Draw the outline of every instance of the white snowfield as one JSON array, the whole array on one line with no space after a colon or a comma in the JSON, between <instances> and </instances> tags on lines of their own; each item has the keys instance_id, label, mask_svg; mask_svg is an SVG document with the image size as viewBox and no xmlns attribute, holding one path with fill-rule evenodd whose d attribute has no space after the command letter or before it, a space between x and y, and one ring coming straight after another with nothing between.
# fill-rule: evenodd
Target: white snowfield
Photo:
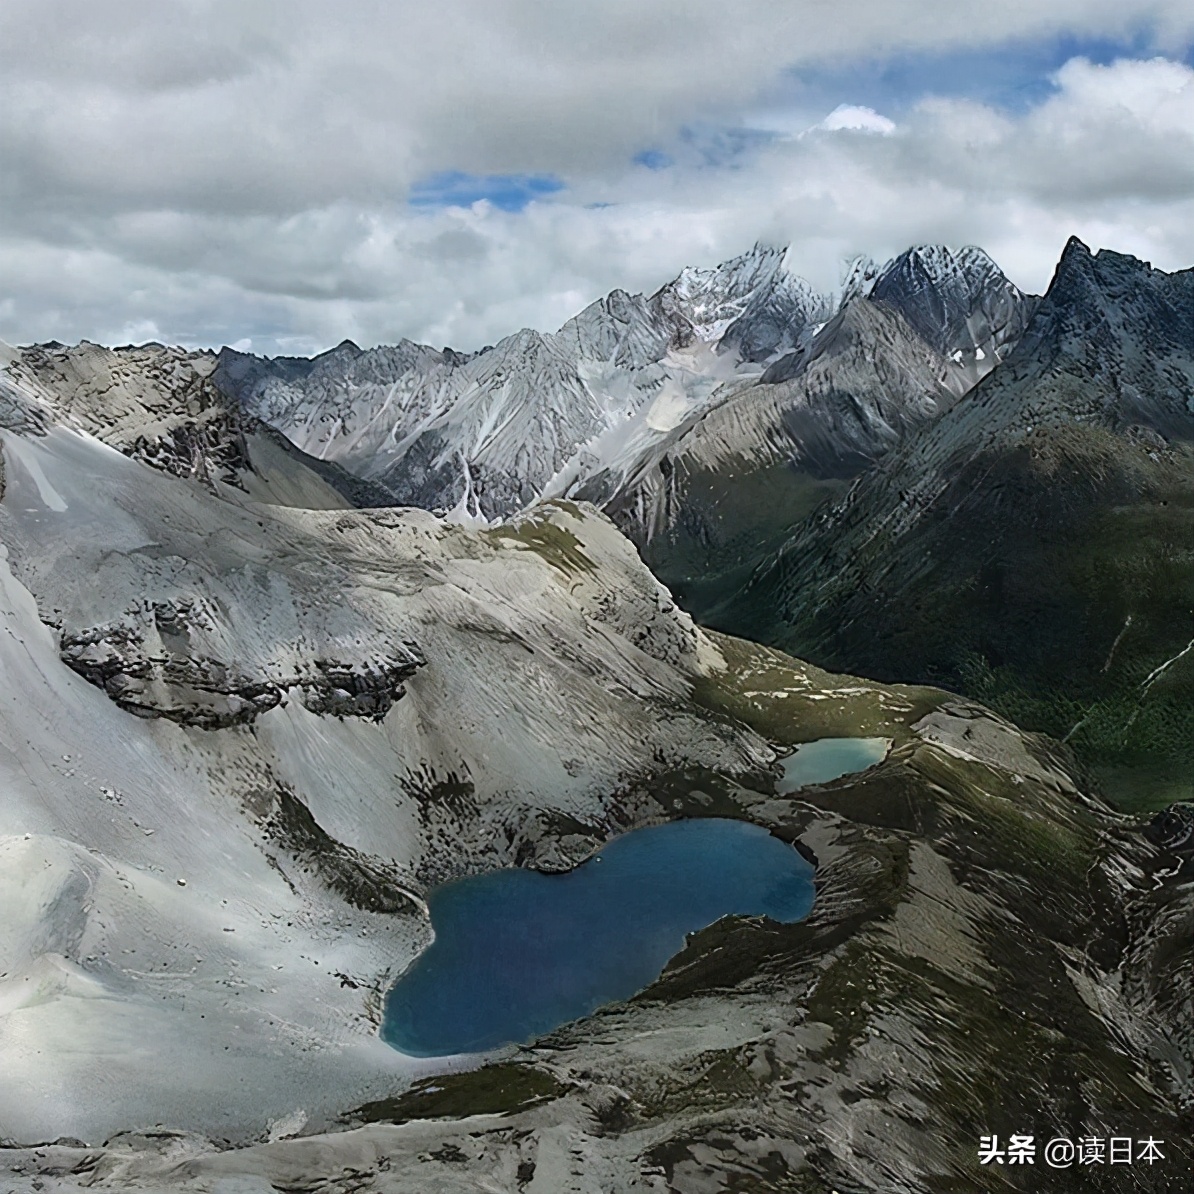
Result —
<instances>
[{"instance_id":1,"label":"white snowfield","mask_svg":"<svg viewBox=\"0 0 1194 1194\"><path fill-rule=\"evenodd\" d=\"M590 508L550 503L493 530L469 531L420 511L311 510L264 504L216 480L208 484L160 473L63 424L44 396L6 374L0 419L0 1138L30 1142L69 1136L95 1142L116 1131L155 1123L243 1141L280 1124L317 1124L430 1068L391 1050L376 1037L381 993L430 937L420 893L444 876L513 863L565 866L636 817L626 793L655 770L688 765L733 775L769 765L774 752L758 737L714 719L688 700L694 678L722 665L718 651L674 604L611 523ZM390 911L339 894L357 884Z\"/></svg>"}]
</instances>

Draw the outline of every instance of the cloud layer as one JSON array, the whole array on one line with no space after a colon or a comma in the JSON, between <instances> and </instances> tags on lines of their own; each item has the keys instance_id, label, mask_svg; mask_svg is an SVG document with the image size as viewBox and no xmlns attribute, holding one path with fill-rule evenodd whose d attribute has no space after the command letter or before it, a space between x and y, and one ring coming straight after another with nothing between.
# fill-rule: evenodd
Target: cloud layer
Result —
<instances>
[{"instance_id":1,"label":"cloud layer","mask_svg":"<svg viewBox=\"0 0 1194 1194\"><path fill-rule=\"evenodd\" d=\"M1040 289L1067 234L1134 252L1172 269L1194 261L1194 72L1181 59L1194 28L1188 4L1062 0L994 6L770 0L655 2L613 0L581 6L530 0L439 3L184 0L168 5L131 0L6 0L0 20L0 338L166 339L204 345L250 339L256 351L315 351L350 335L365 344L405 336L470 348L525 325L553 326L612 286L652 290L686 263L712 263L762 239L793 242L793 265L822 285L834 283L843 256L892 253L915 241L981 242L1023 286ZM952 94L894 95L888 112L848 97L822 110L799 90L800 73L905 52L948 54L1069 33L1139 40L1143 28L1156 54L1098 65L1076 56L1054 73L1040 103L1015 112Z\"/></svg>"}]
</instances>

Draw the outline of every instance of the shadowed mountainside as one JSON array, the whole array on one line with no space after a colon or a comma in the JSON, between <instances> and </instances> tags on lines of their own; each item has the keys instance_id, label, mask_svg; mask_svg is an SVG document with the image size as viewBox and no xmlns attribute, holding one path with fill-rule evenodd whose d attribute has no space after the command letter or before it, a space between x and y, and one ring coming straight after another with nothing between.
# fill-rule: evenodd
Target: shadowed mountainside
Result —
<instances>
[{"instance_id":1,"label":"shadowed mountainside","mask_svg":"<svg viewBox=\"0 0 1194 1194\"><path fill-rule=\"evenodd\" d=\"M1072 239L1030 326L1013 354L943 417L917 432L839 500L810 517L759 572L713 614L712 624L778 645L825 664L884 678L938 683L974 695L1028 726L1067 740L1090 762L1184 768L1194 760L1194 270L1168 275L1130 257L1104 251L1095 256Z\"/></svg>"}]
</instances>

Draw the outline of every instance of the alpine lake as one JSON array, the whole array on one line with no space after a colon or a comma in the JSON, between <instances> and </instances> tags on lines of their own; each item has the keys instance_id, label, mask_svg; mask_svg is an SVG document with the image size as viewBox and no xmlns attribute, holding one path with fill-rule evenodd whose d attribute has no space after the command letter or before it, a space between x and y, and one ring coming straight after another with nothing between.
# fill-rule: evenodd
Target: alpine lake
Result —
<instances>
[{"instance_id":1,"label":"alpine lake","mask_svg":"<svg viewBox=\"0 0 1194 1194\"><path fill-rule=\"evenodd\" d=\"M743 821L711 818L676 821L633 831L613 839L577 867L561 875L511 867L434 887L427 897L435 939L397 980L387 995L381 1038L410 1057L433 1057L487 1051L511 1043L525 1043L608 1003L627 999L653 982L691 934L726 916L761 916L788 923L806 918L814 900L814 866L793 847L758 826ZM828 739L803 745L783 760L782 793L838 778L880 762L889 744L883 739Z\"/></svg>"}]
</instances>

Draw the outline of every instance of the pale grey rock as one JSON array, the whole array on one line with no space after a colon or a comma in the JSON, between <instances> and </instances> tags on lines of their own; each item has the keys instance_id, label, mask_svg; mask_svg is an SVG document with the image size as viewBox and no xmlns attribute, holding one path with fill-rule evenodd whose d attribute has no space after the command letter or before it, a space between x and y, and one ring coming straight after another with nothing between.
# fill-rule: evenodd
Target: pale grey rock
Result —
<instances>
[{"instance_id":1,"label":"pale grey rock","mask_svg":"<svg viewBox=\"0 0 1194 1194\"><path fill-rule=\"evenodd\" d=\"M550 334L525 329L471 355L406 343L363 351L347 343L311 361L284 359L266 362L224 349L214 378L218 384L308 452L387 486L396 502L488 520L515 512L545 494L565 497L592 455L633 451L638 429L667 410L697 408L729 379L759 374L761 363L799 343L807 328L828 314L831 302L783 269L784 251L763 246L712 269L687 269L650 298L615 290Z\"/></svg>"},{"instance_id":2,"label":"pale grey rock","mask_svg":"<svg viewBox=\"0 0 1194 1194\"><path fill-rule=\"evenodd\" d=\"M760 246L713 269L688 269L650 298L614 291L550 335L524 330L470 356L407 343L363 351L348 343L311 361L266 361L223 350L215 381L309 452L383 485L395 501L480 521L505 516L544 496L579 497L601 503L641 545L695 514L684 495L686 473L725 470L731 461L757 470L781 462L822 475L853 475L874 461L911 427L940 413L1011 351L1031 312L1033 300L1016 289L981 250L921 246L880 267L860 259L850 271L837 302L787 271L782 250ZM873 334L856 326L886 322L891 329Z\"/></svg>"},{"instance_id":3,"label":"pale grey rock","mask_svg":"<svg viewBox=\"0 0 1194 1194\"><path fill-rule=\"evenodd\" d=\"M252 416L212 380L218 361L214 353L151 344L113 349L85 342L71 348L55 343L11 351L0 389L0 425L21 431L20 420L5 419L4 410L21 410L20 419L56 420L99 439L120 452L173 475L238 488L261 501L311 508L339 508L392 503L390 494L334 465L310 458L274 429Z\"/></svg>"},{"instance_id":4,"label":"pale grey rock","mask_svg":"<svg viewBox=\"0 0 1194 1194\"><path fill-rule=\"evenodd\" d=\"M14 943L0 951L0 1045L6 1061L0 1113L5 1135L34 1140L71 1134L93 1141L121 1128L159 1121L240 1139L302 1106L314 1124L426 1070L375 1038L379 994L428 938L420 893L442 878L510 863L569 858L555 843L582 824L594 843L660 808L615 795L655 773L695 765L730 776L765 773L774 749L688 701L693 682L720 659L716 649L672 603L613 525L589 508L549 505L494 531L470 532L419 511L312 510L257 501L238 487L155 469L59 422L50 397L17 368L7 379L47 421L42 433L0 431L6 483L0 507L0 791L4 924Z\"/></svg>"}]
</instances>

